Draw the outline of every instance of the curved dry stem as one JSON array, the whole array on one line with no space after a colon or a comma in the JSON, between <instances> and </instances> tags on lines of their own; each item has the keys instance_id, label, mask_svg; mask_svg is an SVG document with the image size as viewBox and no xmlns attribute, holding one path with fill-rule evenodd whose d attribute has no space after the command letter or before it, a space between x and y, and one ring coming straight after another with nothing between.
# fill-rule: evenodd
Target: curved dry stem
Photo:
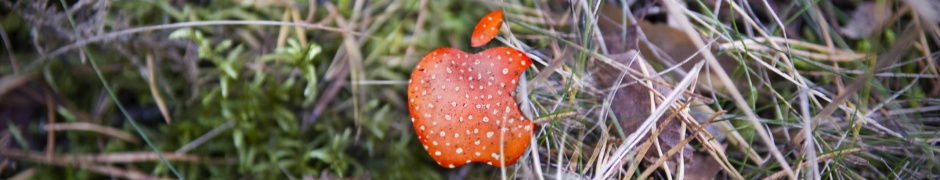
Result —
<instances>
[{"instance_id":1,"label":"curved dry stem","mask_svg":"<svg viewBox=\"0 0 940 180\"><path fill-rule=\"evenodd\" d=\"M133 136L133 135L111 127L98 125L96 124L84 122L77 122L73 123L61 123L51 124L44 126L44 129L48 131L66 131L73 130L88 131L97 133L113 137L119 139L134 143L139 143L140 141L137 137Z\"/></svg>"}]
</instances>

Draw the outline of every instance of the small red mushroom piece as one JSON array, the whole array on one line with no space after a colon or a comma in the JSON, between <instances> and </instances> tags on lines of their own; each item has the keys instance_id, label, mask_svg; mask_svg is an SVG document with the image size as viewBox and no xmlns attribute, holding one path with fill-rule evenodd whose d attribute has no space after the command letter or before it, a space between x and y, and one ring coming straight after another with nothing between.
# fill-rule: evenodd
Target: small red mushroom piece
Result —
<instances>
[{"instance_id":1,"label":"small red mushroom piece","mask_svg":"<svg viewBox=\"0 0 940 180\"><path fill-rule=\"evenodd\" d=\"M533 132L534 126L520 111L512 95L518 83L518 79L524 70L531 65L531 61L523 52L507 47L497 47L475 54L469 54L453 48L439 48L427 54L417 65L413 71L408 87L409 109L414 127L419 140L433 159L443 167L452 168L472 162L479 162L501 167L513 164L526 150Z\"/></svg>"},{"instance_id":2,"label":"small red mushroom piece","mask_svg":"<svg viewBox=\"0 0 940 180\"><path fill-rule=\"evenodd\" d=\"M502 10L494 10L488 14L483 17L477 24L473 31L471 39L471 43L472 47L478 47L484 45L493 39L497 34L502 24L503 13Z\"/></svg>"}]
</instances>

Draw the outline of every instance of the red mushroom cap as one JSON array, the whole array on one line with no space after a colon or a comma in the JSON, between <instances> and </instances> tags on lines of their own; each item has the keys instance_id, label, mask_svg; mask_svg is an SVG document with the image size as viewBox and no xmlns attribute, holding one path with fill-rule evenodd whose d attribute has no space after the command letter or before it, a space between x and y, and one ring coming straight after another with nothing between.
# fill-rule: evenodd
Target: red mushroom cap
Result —
<instances>
[{"instance_id":1,"label":"red mushroom cap","mask_svg":"<svg viewBox=\"0 0 940 180\"><path fill-rule=\"evenodd\" d=\"M513 164L527 148L534 128L532 122L523 116L511 95L515 89L521 74L531 63L527 56L515 49L506 47L497 47L475 54L469 54L459 50L450 48L439 48L429 53L418 63L413 72L408 88L409 108L415 130L419 140L434 160L444 167L453 168L471 162L482 162L499 167Z\"/></svg>"},{"instance_id":2,"label":"red mushroom cap","mask_svg":"<svg viewBox=\"0 0 940 180\"><path fill-rule=\"evenodd\" d=\"M495 10L488 14L483 17L478 23L474 29L471 39L471 47L478 47L484 45L493 39L497 34L502 24L503 15L502 10Z\"/></svg>"}]
</instances>

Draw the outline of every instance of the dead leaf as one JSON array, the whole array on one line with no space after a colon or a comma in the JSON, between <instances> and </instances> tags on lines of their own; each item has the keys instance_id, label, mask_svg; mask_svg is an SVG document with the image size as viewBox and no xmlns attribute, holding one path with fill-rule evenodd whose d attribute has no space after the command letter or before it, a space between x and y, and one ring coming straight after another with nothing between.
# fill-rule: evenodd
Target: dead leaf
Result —
<instances>
[{"instance_id":1,"label":"dead leaf","mask_svg":"<svg viewBox=\"0 0 940 180\"><path fill-rule=\"evenodd\" d=\"M610 54L623 53L630 49L639 49L640 52L650 65L654 67L671 67L672 65L679 64L687 59L691 60L681 65L683 70L690 70L695 63L700 61L704 58L696 53L700 50L695 47L691 40L683 31L670 26L664 23L651 23L641 19L638 23L628 22L626 26L622 25L622 11L618 7L610 6L604 6L598 24L599 28L604 33L605 41ZM739 62L733 58L722 53L713 52L724 69L729 70L739 69ZM725 88L723 84L718 83L716 84L711 84L711 90L719 92L723 92ZM624 27L627 27L626 36L629 42L620 39ZM718 76L705 76L699 76L700 81L705 81L706 78L715 78ZM749 87L745 84L736 84L736 87ZM747 82L745 81L735 81L738 82ZM639 28L640 32L635 28Z\"/></svg>"},{"instance_id":2,"label":"dead leaf","mask_svg":"<svg viewBox=\"0 0 940 180\"><path fill-rule=\"evenodd\" d=\"M905 0L906 4L912 8L919 16L929 22L933 22L935 23L940 22L940 2L936 1L912 0Z\"/></svg>"},{"instance_id":3,"label":"dead leaf","mask_svg":"<svg viewBox=\"0 0 940 180\"><path fill-rule=\"evenodd\" d=\"M637 82L628 76L622 79L621 85L632 84L618 89L614 95L612 102L610 106L612 114L619 120L619 124L622 128L624 132L634 132L638 127L651 113L653 107L649 89L642 85L634 83ZM681 133L686 133L677 120L665 126L659 136L657 137L660 142L660 148L664 150L668 150L681 141L680 137ZM601 88L611 88L620 79L616 79L624 72L616 68L602 65L599 69L597 76ZM636 62L630 63L630 60L645 61L640 58L634 58L638 53L623 53L610 55L611 59L627 65L632 69L643 72L642 68L646 68L650 74L655 74L654 69L645 62ZM660 81L660 83L652 83L653 88L661 94L669 94L672 90L660 84L664 83L661 78L651 78L651 81ZM658 153L651 148L651 149L644 158L647 163L654 162L659 159ZM661 126L670 116L663 116L657 121L657 126ZM683 150L685 154L691 154L693 149L687 145ZM644 141L649 136L645 135L640 141ZM670 160L670 164L674 164L677 160ZM679 157L675 154L672 158Z\"/></svg>"},{"instance_id":4,"label":"dead leaf","mask_svg":"<svg viewBox=\"0 0 940 180\"><path fill-rule=\"evenodd\" d=\"M685 179L690 180L705 180L714 179L718 172L721 171L721 166L719 162L712 157L706 152L700 152L696 151L695 153L691 154L691 157L685 168Z\"/></svg>"},{"instance_id":5,"label":"dead leaf","mask_svg":"<svg viewBox=\"0 0 940 180\"><path fill-rule=\"evenodd\" d=\"M858 6L853 14L852 19L844 26L840 29L840 33L849 38L858 39L866 38L872 35L872 33L884 26L887 21L891 18L892 12L891 7L886 3L864 2Z\"/></svg>"},{"instance_id":6,"label":"dead leaf","mask_svg":"<svg viewBox=\"0 0 940 180\"><path fill-rule=\"evenodd\" d=\"M636 84L634 79L627 77L621 79L617 79L625 72L611 66L603 65L599 65L597 76L598 82L601 88L608 89L615 85L619 80L621 85L628 85L617 90L610 106L611 112L619 121L620 125L625 132L631 132L635 131L651 112L653 108L649 89L642 85ZM637 58L637 26L631 26L627 31L625 39L621 39L616 35L609 35L604 39L610 53L618 53L610 55L611 59L621 63L638 72L648 72L647 76L655 74L655 70L642 58ZM667 150L680 141L679 134L685 132L681 127L680 123L669 123L658 137L661 143L661 149ZM666 84L661 78L656 77L649 79L652 81L658 81L658 83L653 83L653 88L661 94L669 94L672 90L661 84ZM644 159L647 162L655 162L659 156L655 151L649 151ZM664 116L658 120L657 124L660 125L670 116ZM686 147L683 151L687 154L691 153L692 148ZM649 138L646 134L642 139Z\"/></svg>"},{"instance_id":7,"label":"dead leaf","mask_svg":"<svg viewBox=\"0 0 940 180\"><path fill-rule=\"evenodd\" d=\"M675 29L664 24L653 24L643 21L638 24L621 25L620 10L605 6L599 26L604 35L606 44L612 60L619 62L638 72L647 72L647 77L657 73L652 65L676 64L690 57L694 60L682 68L691 69L693 64L703 58L698 56L692 57L698 50L681 30ZM600 88L609 88L616 85L618 81L623 85L634 84L620 88L616 91L611 102L611 114L617 118L624 132L633 132L650 114L653 108L649 87L634 83L637 81L629 77L619 78L624 72L616 68L602 64L597 66L596 77ZM711 178L721 170L719 163L705 152L694 152L690 145L682 147L681 153L685 154L687 178ZM664 123L668 122L656 138L660 143L660 150L667 151L682 141L681 136L685 131L678 120L669 121L670 116L664 115L657 122L657 127L661 127ZM668 82L661 77L650 78L653 90L661 94L669 94L672 90ZM646 154L643 159L645 163L657 162L660 156L653 146ZM680 153L675 153L668 161L669 166L675 166ZM731 61L727 65L732 67L737 66L736 61L725 56L724 61ZM645 141L650 135L646 135L641 140ZM625 32L621 27L626 27Z\"/></svg>"}]
</instances>

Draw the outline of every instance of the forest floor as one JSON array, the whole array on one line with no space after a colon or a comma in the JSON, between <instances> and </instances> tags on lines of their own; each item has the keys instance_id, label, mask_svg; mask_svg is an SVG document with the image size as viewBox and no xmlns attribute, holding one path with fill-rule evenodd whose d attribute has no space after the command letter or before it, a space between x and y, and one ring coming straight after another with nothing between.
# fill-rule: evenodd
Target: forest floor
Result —
<instances>
[{"instance_id":1,"label":"forest floor","mask_svg":"<svg viewBox=\"0 0 940 180\"><path fill-rule=\"evenodd\" d=\"M0 3L0 179L426 179L796 179L940 179L940 56L940 5L936 1L832 0L699 0L541 1L335 0L331 1L299 0L129 0L15 0ZM444 46L475 53L499 45L523 51L533 63L520 77L514 100L525 116L536 121L530 145L515 164L500 168L477 162L451 169L437 165L416 136L409 112L408 84L413 69L426 53ZM496 39L483 47L470 47L470 36L476 24L489 11L503 9L505 22Z\"/></svg>"}]
</instances>

